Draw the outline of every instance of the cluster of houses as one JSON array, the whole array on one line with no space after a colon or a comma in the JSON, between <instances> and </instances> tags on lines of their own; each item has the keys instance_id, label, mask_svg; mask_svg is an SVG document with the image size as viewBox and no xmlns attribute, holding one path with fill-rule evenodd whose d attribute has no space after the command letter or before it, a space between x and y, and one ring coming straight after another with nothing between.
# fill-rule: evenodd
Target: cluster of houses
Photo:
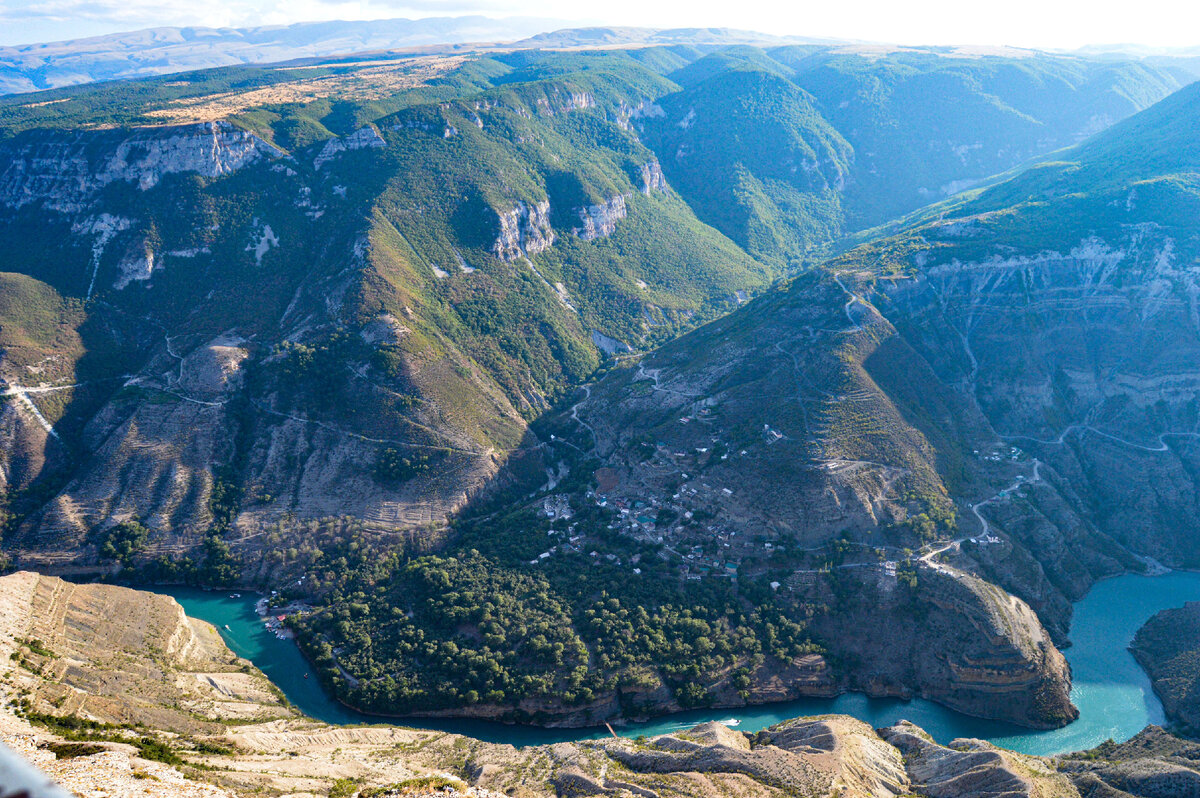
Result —
<instances>
[{"instance_id":1,"label":"cluster of houses","mask_svg":"<svg viewBox=\"0 0 1200 798\"><path fill-rule=\"evenodd\" d=\"M278 591L272 591L271 596L260 598L255 606L256 613L263 619L264 624L268 630L281 640L294 638L294 634L286 625L286 618L292 614L303 614L311 611L313 607L304 603L294 601L282 607L273 607L274 601L279 596ZM295 584L302 584L303 578Z\"/></svg>"},{"instance_id":2,"label":"cluster of houses","mask_svg":"<svg viewBox=\"0 0 1200 798\"><path fill-rule=\"evenodd\" d=\"M1020 459L1023 454L1022 450L1015 446L1011 446L1006 448L1002 447L997 448L985 454L982 453L978 450L973 450L973 454L991 462L999 462L1006 459L1014 461Z\"/></svg>"},{"instance_id":3,"label":"cluster of houses","mask_svg":"<svg viewBox=\"0 0 1200 798\"><path fill-rule=\"evenodd\" d=\"M743 559L750 553L768 554L785 549L770 542L755 541L717 521L722 504L735 494L730 487L716 487L685 472L679 472L682 483L673 495L618 496L599 490L587 492L584 499L610 512L609 528L632 540L660 546L660 557L677 561L678 571L683 578L697 580L710 576L736 578ZM529 562L535 564L563 554L577 554L629 568L635 574L640 574L639 555L627 558L590 550L586 536L577 531L577 525L569 522L573 515L568 498L564 493L543 498L540 512L551 521L567 520L566 528L552 528L547 534L554 544ZM679 452L657 443L654 456L667 468L676 468L678 458L690 456L726 459L731 454L716 451L713 447L699 447L691 452ZM702 407L698 416L711 412ZM745 455L744 450L731 456Z\"/></svg>"},{"instance_id":4,"label":"cluster of houses","mask_svg":"<svg viewBox=\"0 0 1200 798\"><path fill-rule=\"evenodd\" d=\"M682 579L699 580L710 577L737 579L745 561L788 552L786 546L722 524L737 488L709 484L703 476L703 469L728 458L747 457L749 452L721 441L714 433L688 447L669 446L661 442L643 444L650 450L645 466L662 470L678 478L673 494L659 493L650 488L639 491L627 485L618 491L615 475L600 480L602 486L587 492L583 499L609 512L608 528L632 540L658 546L661 558L673 562ZM548 533L548 548L529 561L533 565L560 555L577 555L631 569L634 574L640 574L639 558L596 551L603 548L588 540L574 523L556 524ZM542 498L541 513L554 523L574 517L567 494L557 494ZM884 559L883 550L878 550L878 559L839 567L877 567L884 578L896 579L900 562ZM681 424L705 424L714 421L714 409L704 402L692 412L677 419ZM761 429L762 442L770 445L787 437L767 423ZM988 459L1021 458L1022 452L1015 446L986 455ZM989 535L979 539L981 545L1000 541ZM844 464L835 462L824 465L832 470Z\"/></svg>"}]
</instances>

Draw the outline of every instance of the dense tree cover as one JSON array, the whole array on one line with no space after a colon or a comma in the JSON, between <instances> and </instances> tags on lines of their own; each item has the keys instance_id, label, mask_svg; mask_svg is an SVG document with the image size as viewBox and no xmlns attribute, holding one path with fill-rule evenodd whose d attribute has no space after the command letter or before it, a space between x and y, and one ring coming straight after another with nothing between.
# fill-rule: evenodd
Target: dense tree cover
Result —
<instances>
[{"instance_id":1,"label":"dense tree cover","mask_svg":"<svg viewBox=\"0 0 1200 798\"><path fill-rule=\"evenodd\" d=\"M138 521L124 521L100 533L98 543L98 552L101 560L118 562L125 566L129 566L135 556L145 549L149 539L149 530Z\"/></svg>"},{"instance_id":2,"label":"dense tree cover","mask_svg":"<svg viewBox=\"0 0 1200 798\"><path fill-rule=\"evenodd\" d=\"M388 448L383 451L377 459L374 472L376 479L386 484L394 484L402 482L418 475L426 473L430 470L433 459L430 455L422 454L404 453L394 448Z\"/></svg>"},{"instance_id":3,"label":"dense tree cover","mask_svg":"<svg viewBox=\"0 0 1200 798\"><path fill-rule=\"evenodd\" d=\"M348 366L369 356L369 351L360 337L342 328L338 328L308 343L283 341L274 350L281 359L279 369L281 386L293 402L300 398L307 404L314 403L318 408L326 410L333 406L339 392L349 377Z\"/></svg>"},{"instance_id":4,"label":"dense tree cover","mask_svg":"<svg viewBox=\"0 0 1200 798\"><path fill-rule=\"evenodd\" d=\"M608 692L644 690L665 682L685 706L700 705L711 699L705 686L731 669L760 663L767 657L790 659L813 650L803 624L777 606L749 609L726 584L680 585L672 577L592 574L593 568L576 562L573 569L587 568L584 584L570 578L569 569L500 567L473 549L454 556L417 558L369 586L351 576L346 590L327 597L328 609L298 622L307 654L340 695L356 705L400 713L484 703L513 706L526 699L583 705ZM658 602L645 601L638 593L658 593ZM637 582L640 590L623 591L628 582Z\"/></svg>"},{"instance_id":5,"label":"dense tree cover","mask_svg":"<svg viewBox=\"0 0 1200 798\"><path fill-rule=\"evenodd\" d=\"M129 573L122 573L122 579L138 584L182 584L209 586L227 586L237 584L242 574L242 557L235 552L227 541L218 535L210 533L205 536L200 546L186 555L175 558L161 555L138 566Z\"/></svg>"},{"instance_id":6,"label":"dense tree cover","mask_svg":"<svg viewBox=\"0 0 1200 798\"><path fill-rule=\"evenodd\" d=\"M525 508L457 523L455 545L441 554L420 556L418 552L377 554L368 536L349 530L311 560L306 571L309 585L295 597L318 593L322 609L295 621L303 647L321 675L343 700L376 711L402 713L484 704L512 707L529 700L522 712L531 716L539 705L582 705L615 692L628 710L636 709L639 694L665 684L683 706L700 706L711 700L710 685L725 681L744 691L749 670L770 660L787 661L818 649L808 634L806 621L815 608L775 601L772 590L754 580L741 587L724 578L683 581L653 545L635 543L606 528L611 518L590 504L571 517L575 533L588 533L583 551L568 550L564 521L550 521ZM539 559L538 554L554 544L560 547L554 556Z\"/></svg>"},{"instance_id":7,"label":"dense tree cover","mask_svg":"<svg viewBox=\"0 0 1200 798\"><path fill-rule=\"evenodd\" d=\"M215 467L213 482L209 500L209 508L212 515L212 529L214 533L222 534L228 531L241 505L243 491L237 480L236 469L230 465Z\"/></svg>"},{"instance_id":8,"label":"dense tree cover","mask_svg":"<svg viewBox=\"0 0 1200 798\"><path fill-rule=\"evenodd\" d=\"M841 192L855 155L848 141L824 119L806 92L774 71L734 67L717 69L713 75L661 100L666 116L646 123L646 136L659 153L677 152L677 158L662 158L667 175L701 216L751 253L781 271L812 259L815 253L842 234Z\"/></svg>"}]
</instances>

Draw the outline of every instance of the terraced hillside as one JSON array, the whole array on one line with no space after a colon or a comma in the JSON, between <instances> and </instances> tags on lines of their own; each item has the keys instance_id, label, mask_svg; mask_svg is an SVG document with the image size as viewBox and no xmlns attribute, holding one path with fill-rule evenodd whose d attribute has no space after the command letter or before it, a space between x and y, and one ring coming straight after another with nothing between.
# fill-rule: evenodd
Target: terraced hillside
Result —
<instances>
[{"instance_id":1,"label":"terraced hillside","mask_svg":"<svg viewBox=\"0 0 1200 798\"><path fill-rule=\"evenodd\" d=\"M1163 95L1175 77L1139 65L1026 55L672 46L599 52L512 51L212 71L3 99L0 237L15 301L0 304L5 558L23 566L151 581L271 585L322 607L295 622L317 671L342 699L365 708L577 724L713 704L728 706L851 689L932 697L969 712L1045 728L1070 720L1069 674L1059 651L1072 599L1098 576L1137 565L1137 553L1185 563L1189 526L1173 538L1156 522L1188 505L1186 386L1150 406L1121 364L1161 363L1166 384L1187 386L1162 344L1182 309L1157 291L1187 291L1188 239L1192 170L1190 88L1055 163L1032 170L768 291L851 230L940 195L919 187L961 185L1044 153ZM1138 475L1066 445L1094 431L1143 447ZM1100 326L1043 337L1065 314L1056 283L1101 303L1069 318ZM871 141L926 141L946 123L946 146L900 158L876 157ZM1142 479L1159 493L1137 498L1154 523L1104 504ZM962 98L941 116L912 101L934 85ZM868 187L929 161L886 202ZM994 154L991 127L1022 145ZM1088 349L1102 328L1113 351Z\"/></svg>"},{"instance_id":2,"label":"terraced hillside","mask_svg":"<svg viewBox=\"0 0 1200 798\"><path fill-rule=\"evenodd\" d=\"M684 576L733 573L746 596L771 581L775 600L809 616L808 630L852 683L883 692L906 687L970 707L954 689L986 679L958 666L947 680L902 647L915 639L944 659L963 651L962 623L948 625L944 639L931 624L946 600L923 591L950 579L980 607L1031 608L1029 639L1066 640L1071 602L1104 575L1145 567L1146 557L1183 568L1195 563L1195 349L1198 341L1193 284L1197 253L1195 177L1200 159L1190 132L1200 114L1200 88L1193 85L1050 163L928 214L933 220L861 247L591 385L551 427L593 458L565 453L592 489L572 501L608 508L607 523L630 540L657 546ZM911 603L897 618L871 591L911 580ZM987 679L1005 679L993 659ZM904 628L913 615L922 619L920 630Z\"/></svg>"},{"instance_id":3,"label":"terraced hillside","mask_svg":"<svg viewBox=\"0 0 1200 798\"><path fill-rule=\"evenodd\" d=\"M41 510L27 502L22 545L79 557L87 532L115 521L138 520L165 536L151 544L166 553L241 514L239 523L260 529L282 517L353 516L400 531L440 522L472 494L521 443L525 422L596 367L604 348L642 345L735 302L734 292L763 285L768 271L696 219L663 179L654 155L620 125L622 111L663 88L663 80L628 61L624 78L583 58L566 62L574 77L522 80L510 69L513 85L457 102L413 106L334 138L286 151L254 134L222 122L84 134L27 131L6 142L4 238L15 262L37 276L41 291L71 297L88 319L119 319L122 344L140 356L135 364L103 352L112 342L55 351L66 375L85 349L95 363L86 383L107 386L106 400L83 430L39 434L16 405L10 423L33 432L11 438L13 461L36 463L31 451L74 450L58 496ZM10 393L27 398L63 383L40 377L9 350ZM37 482L42 471L26 466L11 487L19 491Z\"/></svg>"},{"instance_id":4,"label":"terraced hillside","mask_svg":"<svg viewBox=\"0 0 1200 798\"><path fill-rule=\"evenodd\" d=\"M873 122L822 115L860 95L863 81L898 82L897 75L1071 73L1052 89L1105 119L1131 112L1166 91L1175 78L1131 64L1094 64L1076 59L953 58L902 51L882 58L821 48L762 50L675 46L615 52L553 53L520 50L222 70L6 98L1 234L12 270L39 282L27 289L74 307L77 343L47 344L54 375L8 346L5 476L17 547L49 564L89 559L88 535L129 520L155 531L147 551L172 558L234 525L247 540L284 518L350 517L409 536L425 525L440 526L520 450L539 446L524 427L611 355L649 347L732 307L847 229L867 152L856 155L857 140ZM989 160L945 166L960 182L1015 163L1083 132L1082 113L1039 121L1040 144ZM997 78L978 97L1025 96L1029 86ZM933 115L918 115L902 137L925 138ZM1043 88L1025 103L1052 105ZM802 74L826 95L806 94ZM835 91L833 73L853 78ZM896 210L918 203L896 196ZM30 326L16 314L5 326Z\"/></svg>"}]
</instances>

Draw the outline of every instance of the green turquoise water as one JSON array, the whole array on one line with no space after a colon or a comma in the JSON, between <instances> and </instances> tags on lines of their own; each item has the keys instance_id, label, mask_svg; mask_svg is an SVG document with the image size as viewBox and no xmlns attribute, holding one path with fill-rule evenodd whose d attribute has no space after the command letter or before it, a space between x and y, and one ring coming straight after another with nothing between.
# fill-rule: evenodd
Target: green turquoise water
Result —
<instances>
[{"instance_id":1,"label":"green turquoise water","mask_svg":"<svg viewBox=\"0 0 1200 798\"><path fill-rule=\"evenodd\" d=\"M738 730L753 732L792 717L830 713L850 714L880 728L905 718L921 726L943 744L957 737L978 737L1023 753L1046 755L1091 748L1109 738L1124 742L1150 723L1164 722L1161 705L1151 690L1149 681L1126 648L1138 628L1157 611L1200 599L1200 573L1175 572L1157 577L1127 575L1099 582L1076 607L1070 635L1073 645L1064 652L1072 668L1074 684L1071 696L1081 717L1069 726L1054 731L1032 731L1008 724L972 718L925 700L872 699L858 693L830 699L807 699L734 710L704 710L677 714L643 724L630 724L617 730L626 736L651 735L683 729L707 720L739 719ZM279 687L293 704L311 717L333 724L381 723L386 720L356 712L332 700L321 688L315 675L305 678L310 668L292 640L280 640L267 630L253 610L255 597L232 598L226 593L177 589L162 591L174 596L189 614L215 624L232 650L253 662ZM403 725L460 733L490 741L523 745L598 738L608 733L602 729L567 730L505 725L471 720L386 719Z\"/></svg>"}]
</instances>

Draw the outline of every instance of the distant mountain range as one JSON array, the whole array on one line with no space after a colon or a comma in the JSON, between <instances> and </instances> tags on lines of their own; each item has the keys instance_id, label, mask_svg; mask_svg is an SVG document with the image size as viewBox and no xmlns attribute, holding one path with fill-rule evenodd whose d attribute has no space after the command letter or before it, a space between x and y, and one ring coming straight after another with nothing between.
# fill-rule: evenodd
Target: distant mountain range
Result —
<instances>
[{"instance_id":1,"label":"distant mountain range","mask_svg":"<svg viewBox=\"0 0 1200 798\"><path fill-rule=\"evenodd\" d=\"M251 63L265 63L332 54L474 42L513 41L564 26L562 20L522 17L495 19L479 16L386 20L309 22L290 25L243 28L161 27L81 39L0 48L0 93L9 94L106 80L164 74L197 69Z\"/></svg>"},{"instance_id":2,"label":"distant mountain range","mask_svg":"<svg viewBox=\"0 0 1200 798\"><path fill-rule=\"evenodd\" d=\"M0 47L0 94L13 94L107 80L150 76L223 66L270 63L323 56L457 45L509 43L515 48L571 48L607 46L692 44L696 45L763 44L832 44L835 40L780 36L721 28L660 29L627 27L570 28L569 22L558 19L515 17L496 19L480 16L413 19L307 22L290 25L241 28L161 27L67 41Z\"/></svg>"},{"instance_id":3,"label":"distant mountain range","mask_svg":"<svg viewBox=\"0 0 1200 798\"><path fill-rule=\"evenodd\" d=\"M936 51L974 57L1007 57L1037 55L1037 51L1008 48L913 48L819 37L785 36L727 28L653 28L622 26L573 27L569 20L529 17L492 18L477 16L435 18L304 22L291 25L238 28L160 27L64 41L0 47L0 96L110 80L143 77L242 64L265 64L328 56L444 48L449 51L485 49L569 49L659 45L722 46L749 44L764 46L796 45L865 47L883 54L905 51ZM1174 74L1183 83L1200 77L1200 48L1151 48L1131 44L1092 45L1069 54L1095 59L1136 60Z\"/></svg>"}]
</instances>

